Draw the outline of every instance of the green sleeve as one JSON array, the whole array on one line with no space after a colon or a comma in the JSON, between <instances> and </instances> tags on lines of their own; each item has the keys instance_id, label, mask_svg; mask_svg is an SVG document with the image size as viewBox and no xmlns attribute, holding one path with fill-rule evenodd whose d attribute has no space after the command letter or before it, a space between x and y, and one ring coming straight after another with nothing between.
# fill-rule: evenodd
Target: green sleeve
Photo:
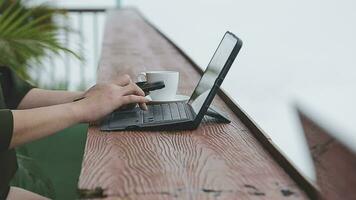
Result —
<instances>
[{"instance_id":1,"label":"green sleeve","mask_svg":"<svg viewBox=\"0 0 356 200\"><path fill-rule=\"evenodd\" d=\"M7 67L0 67L0 73L1 71L3 77L2 78L1 83L3 91L3 94L5 98L5 103L7 108L12 109L16 109L23 98L33 87L32 85L22 79L13 71Z\"/></svg>"},{"instance_id":2,"label":"green sleeve","mask_svg":"<svg viewBox=\"0 0 356 200\"><path fill-rule=\"evenodd\" d=\"M13 132L13 116L11 110L7 109L0 109L0 152L8 150L12 136Z\"/></svg>"}]
</instances>

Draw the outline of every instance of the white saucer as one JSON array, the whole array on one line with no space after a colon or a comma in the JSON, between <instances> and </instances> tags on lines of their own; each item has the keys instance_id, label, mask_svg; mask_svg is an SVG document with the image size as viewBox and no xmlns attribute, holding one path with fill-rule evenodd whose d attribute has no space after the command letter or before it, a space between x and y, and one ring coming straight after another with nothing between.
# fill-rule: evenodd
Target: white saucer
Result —
<instances>
[{"instance_id":1,"label":"white saucer","mask_svg":"<svg viewBox=\"0 0 356 200\"><path fill-rule=\"evenodd\" d=\"M149 95L145 97L151 100L149 103L166 103L180 101L188 101L190 97L185 95L180 95L178 94L174 97L176 98L170 99L154 100L153 101Z\"/></svg>"}]
</instances>

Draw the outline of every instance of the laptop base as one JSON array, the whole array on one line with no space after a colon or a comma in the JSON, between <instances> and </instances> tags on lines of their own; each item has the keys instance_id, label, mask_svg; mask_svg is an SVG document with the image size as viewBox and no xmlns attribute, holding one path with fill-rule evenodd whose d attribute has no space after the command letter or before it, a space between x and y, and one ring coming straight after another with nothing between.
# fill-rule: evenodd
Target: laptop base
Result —
<instances>
[{"instance_id":1,"label":"laptop base","mask_svg":"<svg viewBox=\"0 0 356 200\"><path fill-rule=\"evenodd\" d=\"M193 120L189 119L181 121L173 121L170 123L157 124L147 125L148 124L142 125L130 125L123 127L124 126L118 127L111 127L110 124L110 116L102 121L101 127L101 131L107 131L138 130L158 130L162 131L181 130L189 130L197 128L198 124L195 124ZM205 115L214 118L219 122L224 123L230 123L231 121L224 115L217 108L210 106L208 110ZM125 121L125 120L120 122L126 123ZM138 109L140 108L136 108L134 109Z\"/></svg>"}]
</instances>

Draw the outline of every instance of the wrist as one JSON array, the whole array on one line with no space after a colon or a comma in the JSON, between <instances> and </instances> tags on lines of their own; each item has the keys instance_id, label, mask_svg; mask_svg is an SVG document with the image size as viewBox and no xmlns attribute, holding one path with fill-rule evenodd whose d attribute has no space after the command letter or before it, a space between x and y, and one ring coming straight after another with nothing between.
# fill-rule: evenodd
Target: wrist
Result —
<instances>
[{"instance_id":1,"label":"wrist","mask_svg":"<svg viewBox=\"0 0 356 200\"><path fill-rule=\"evenodd\" d=\"M80 102L70 102L72 103L68 103L69 109L71 113L71 117L72 116L74 121L77 123L81 123L86 122L85 117L86 115L85 110Z\"/></svg>"}]
</instances>

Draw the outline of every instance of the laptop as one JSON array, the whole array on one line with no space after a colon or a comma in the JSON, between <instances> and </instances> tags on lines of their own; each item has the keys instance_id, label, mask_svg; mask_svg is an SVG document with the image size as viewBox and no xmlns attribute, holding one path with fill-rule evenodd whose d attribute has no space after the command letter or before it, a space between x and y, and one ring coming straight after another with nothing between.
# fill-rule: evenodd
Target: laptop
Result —
<instances>
[{"instance_id":1,"label":"laptop","mask_svg":"<svg viewBox=\"0 0 356 200\"><path fill-rule=\"evenodd\" d=\"M130 110L120 111L116 111L112 113L103 120L101 126L101 131L128 130L181 130L196 129L201 122L215 96L226 75L240 50L243 42L231 32L226 32L208 65L204 73L194 91L188 101L173 102L147 105L149 109L146 111L142 110L138 107Z\"/></svg>"}]
</instances>

